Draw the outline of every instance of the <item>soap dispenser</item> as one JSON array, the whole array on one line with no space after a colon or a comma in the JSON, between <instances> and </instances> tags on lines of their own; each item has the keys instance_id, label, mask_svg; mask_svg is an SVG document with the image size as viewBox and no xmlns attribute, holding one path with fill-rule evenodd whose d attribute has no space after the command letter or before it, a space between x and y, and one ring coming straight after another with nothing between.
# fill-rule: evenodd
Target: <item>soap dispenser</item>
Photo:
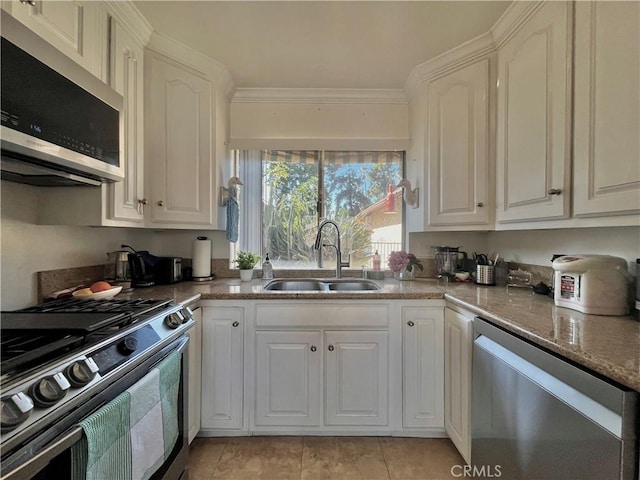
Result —
<instances>
[{"instance_id":1,"label":"soap dispenser","mask_svg":"<svg viewBox=\"0 0 640 480\"><path fill-rule=\"evenodd\" d=\"M271 263L270 262L268 253L267 252L265 259L265 260L262 265L262 278L265 279L273 279L273 268Z\"/></svg>"}]
</instances>

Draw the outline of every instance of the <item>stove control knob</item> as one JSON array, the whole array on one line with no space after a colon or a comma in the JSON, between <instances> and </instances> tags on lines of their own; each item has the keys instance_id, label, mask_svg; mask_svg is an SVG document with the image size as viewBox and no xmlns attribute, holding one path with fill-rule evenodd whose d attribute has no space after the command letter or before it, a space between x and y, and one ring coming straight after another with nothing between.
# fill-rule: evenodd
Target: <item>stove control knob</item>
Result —
<instances>
[{"instance_id":1,"label":"stove control knob","mask_svg":"<svg viewBox=\"0 0 640 480\"><path fill-rule=\"evenodd\" d=\"M79 388L88 384L94 379L99 369L95 362L90 358L84 358L76 361L67 367L65 371L71 385L76 388Z\"/></svg>"},{"instance_id":2,"label":"stove control knob","mask_svg":"<svg viewBox=\"0 0 640 480\"><path fill-rule=\"evenodd\" d=\"M128 336L118 345L118 349L121 353L125 355L129 355L137 349L138 345L138 341L136 337L132 336Z\"/></svg>"},{"instance_id":3,"label":"stove control knob","mask_svg":"<svg viewBox=\"0 0 640 480\"><path fill-rule=\"evenodd\" d=\"M1 409L1 431L6 432L16 428L19 424L23 422L28 418L34 407L34 403L27 395L22 392L17 393L0 399Z\"/></svg>"},{"instance_id":4,"label":"stove control knob","mask_svg":"<svg viewBox=\"0 0 640 480\"><path fill-rule=\"evenodd\" d=\"M184 320L183 316L179 312L175 312L170 314L165 317L165 323L169 328L174 329L178 328L183 322Z\"/></svg>"},{"instance_id":5,"label":"stove control knob","mask_svg":"<svg viewBox=\"0 0 640 480\"><path fill-rule=\"evenodd\" d=\"M52 406L65 396L70 387L70 384L64 375L60 372L53 375L45 377L31 385L29 392L34 402L36 407L44 408Z\"/></svg>"}]
</instances>

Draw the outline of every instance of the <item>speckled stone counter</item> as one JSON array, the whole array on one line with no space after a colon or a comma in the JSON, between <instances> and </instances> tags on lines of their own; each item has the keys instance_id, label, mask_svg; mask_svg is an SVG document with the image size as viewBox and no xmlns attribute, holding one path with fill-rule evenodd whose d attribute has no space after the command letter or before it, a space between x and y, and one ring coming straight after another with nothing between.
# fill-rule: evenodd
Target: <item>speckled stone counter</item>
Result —
<instances>
[{"instance_id":1,"label":"speckled stone counter","mask_svg":"<svg viewBox=\"0 0 640 480\"><path fill-rule=\"evenodd\" d=\"M181 303L187 304L199 300L242 299L318 299L322 298L345 299L445 299L512 332L634 390L640 391L640 323L631 317L615 317L588 315L572 310L555 306L551 298L534 294L529 290L479 286L469 283L442 284L431 279L419 279L407 282L400 282L393 279L378 281L383 288L378 291L354 292L307 292L301 293L263 290L266 281L241 282L237 279L222 279L204 283L184 282L173 285L139 289L125 295L135 298L172 298Z\"/></svg>"}]
</instances>

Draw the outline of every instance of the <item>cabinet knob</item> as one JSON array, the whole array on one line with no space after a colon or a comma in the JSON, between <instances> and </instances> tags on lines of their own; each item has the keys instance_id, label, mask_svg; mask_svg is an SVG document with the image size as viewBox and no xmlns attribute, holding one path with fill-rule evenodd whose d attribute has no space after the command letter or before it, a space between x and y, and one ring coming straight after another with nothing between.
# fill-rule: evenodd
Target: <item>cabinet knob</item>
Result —
<instances>
[{"instance_id":1,"label":"cabinet knob","mask_svg":"<svg viewBox=\"0 0 640 480\"><path fill-rule=\"evenodd\" d=\"M239 322L238 321L234 321L232 324L233 327L235 328L239 326Z\"/></svg>"},{"instance_id":2,"label":"cabinet knob","mask_svg":"<svg viewBox=\"0 0 640 480\"><path fill-rule=\"evenodd\" d=\"M26 5L32 6L36 6L36 1L34 0L20 0L20 3Z\"/></svg>"},{"instance_id":3,"label":"cabinet knob","mask_svg":"<svg viewBox=\"0 0 640 480\"><path fill-rule=\"evenodd\" d=\"M311 352L315 352L317 351L317 347L314 345L313 344L310 348Z\"/></svg>"},{"instance_id":4,"label":"cabinet knob","mask_svg":"<svg viewBox=\"0 0 640 480\"><path fill-rule=\"evenodd\" d=\"M484 205L484 203L482 202L478 202L477 205L477 207L483 207Z\"/></svg>"},{"instance_id":5,"label":"cabinet knob","mask_svg":"<svg viewBox=\"0 0 640 480\"><path fill-rule=\"evenodd\" d=\"M148 201L146 198L142 198L144 199L140 199L139 198L138 203L143 205L147 205Z\"/></svg>"},{"instance_id":6,"label":"cabinet knob","mask_svg":"<svg viewBox=\"0 0 640 480\"><path fill-rule=\"evenodd\" d=\"M329 351L334 351L334 347L333 345L329 345L328 348Z\"/></svg>"},{"instance_id":7,"label":"cabinet knob","mask_svg":"<svg viewBox=\"0 0 640 480\"><path fill-rule=\"evenodd\" d=\"M548 195L559 195L563 192L562 191L561 189L551 189L549 190L548 191Z\"/></svg>"},{"instance_id":8,"label":"cabinet knob","mask_svg":"<svg viewBox=\"0 0 640 480\"><path fill-rule=\"evenodd\" d=\"M161 207L165 204L162 202L164 201L160 200L158 202L157 200L157 205Z\"/></svg>"},{"instance_id":9,"label":"cabinet knob","mask_svg":"<svg viewBox=\"0 0 640 480\"><path fill-rule=\"evenodd\" d=\"M416 324L412 321L408 321L407 324L410 327L412 327Z\"/></svg>"}]
</instances>

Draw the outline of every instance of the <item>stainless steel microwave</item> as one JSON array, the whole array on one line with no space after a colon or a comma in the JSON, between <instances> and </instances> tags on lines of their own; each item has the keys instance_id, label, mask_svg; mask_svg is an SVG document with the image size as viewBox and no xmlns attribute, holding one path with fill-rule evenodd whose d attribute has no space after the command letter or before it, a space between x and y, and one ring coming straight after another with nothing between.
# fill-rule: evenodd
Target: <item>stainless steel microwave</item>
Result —
<instances>
[{"instance_id":1,"label":"stainless steel microwave","mask_svg":"<svg viewBox=\"0 0 640 480\"><path fill-rule=\"evenodd\" d=\"M2 42L1 47L1 164L0 171L2 179L37 185L99 185L103 182L118 181L124 179L122 96L10 16L3 13L1 21Z\"/></svg>"}]
</instances>

